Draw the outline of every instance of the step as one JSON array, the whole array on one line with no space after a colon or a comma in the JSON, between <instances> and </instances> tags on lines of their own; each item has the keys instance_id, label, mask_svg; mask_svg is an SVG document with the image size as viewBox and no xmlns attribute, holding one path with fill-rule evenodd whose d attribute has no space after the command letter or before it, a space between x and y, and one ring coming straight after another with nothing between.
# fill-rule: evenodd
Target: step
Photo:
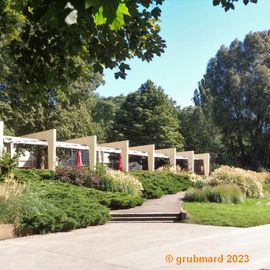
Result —
<instances>
[{"instance_id":1,"label":"step","mask_svg":"<svg viewBox=\"0 0 270 270\"><path fill-rule=\"evenodd\" d=\"M130 213L118 212L120 213L111 212L111 216L114 217L176 217L180 215L180 213L160 213L156 212L152 213Z\"/></svg>"},{"instance_id":2,"label":"step","mask_svg":"<svg viewBox=\"0 0 270 270\"><path fill-rule=\"evenodd\" d=\"M133 222L137 223L141 222L154 223L159 223L157 222L163 223L167 223L178 222L182 221L185 217L185 213L184 212L176 213L126 213L122 212L119 213L111 212L111 222Z\"/></svg>"}]
</instances>

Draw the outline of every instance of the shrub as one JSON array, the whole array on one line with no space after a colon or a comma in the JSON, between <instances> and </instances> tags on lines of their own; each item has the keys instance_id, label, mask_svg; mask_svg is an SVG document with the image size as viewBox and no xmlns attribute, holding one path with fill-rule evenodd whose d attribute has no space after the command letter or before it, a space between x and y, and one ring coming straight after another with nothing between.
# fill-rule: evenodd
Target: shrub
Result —
<instances>
[{"instance_id":1,"label":"shrub","mask_svg":"<svg viewBox=\"0 0 270 270\"><path fill-rule=\"evenodd\" d=\"M0 167L1 173L4 177L9 175L18 165L19 156L18 152L16 155L12 156L7 152L3 150L2 155L0 158Z\"/></svg>"},{"instance_id":2,"label":"shrub","mask_svg":"<svg viewBox=\"0 0 270 270\"><path fill-rule=\"evenodd\" d=\"M140 195L143 189L141 182L134 176L130 174L126 174L120 171L114 171L110 170L102 177L99 188L104 191L119 192L131 194L136 195Z\"/></svg>"},{"instance_id":3,"label":"shrub","mask_svg":"<svg viewBox=\"0 0 270 270\"><path fill-rule=\"evenodd\" d=\"M205 190L209 202L223 203L234 204L240 203L244 201L244 196L239 187L238 186L228 185L219 185L221 186L211 187L207 187Z\"/></svg>"},{"instance_id":4,"label":"shrub","mask_svg":"<svg viewBox=\"0 0 270 270\"><path fill-rule=\"evenodd\" d=\"M31 196L24 200L24 206L21 215L19 225L17 228L23 235L25 232L32 233L38 233L42 234L50 232L67 231L72 229L81 228L91 225L104 224L109 218L109 213L107 208L97 203L90 203L82 198L76 197L67 201L52 199L53 198L42 199L36 196Z\"/></svg>"},{"instance_id":5,"label":"shrub","mask_svg":"<svg viewBox=\"0 0 270 270\"><path fill-rule=\"evenodd\" d=\"M181 175L173 173L167 172L159 172L137 171L133 171L131 174L137 177L143 186L143 190L142 194L144 198L149 198L147 199L155 198L159 198L165 194L173 194L186 189L191 186L191 182L188 175Z\"/></svg>"},{"instance_id":6,"label":"shrub","mask_svg":"<svg viewBox=\"0 0 270 270\"><path fill-rule=\"evenodd\" d=\"M72 197L76 197L79 195L88 198L92 202L96 202L105 205L110 208L115 208L115 205L117 205L121 208L130 208L127 206L133 207L142 204L144 200L139 196L122 193L118 193L106 192L98 190L91 188L82 187L56 181L50 180L43 181L39 176L36 176L36 170L22 170L17 172L16 173L16 177L20 183L27 183L31 184L31 189L35 192L39 194L43 194L46 198L53 197L51 198L62 200L70 198L72 201Z\"/></svg>"},{"instance_id":7,"label":"shrub","mask_svg":"<svg viewBox=\"0 0 270 270\"><path fill-rule=\"evenodd\" d=\"M202 189L205 185L205 182L201 180L198 180L193 182L193 187L198 189Z\"/></svg>"},{"instance_id":8,"label":"shrub","mask_svg":"<svg viewBox=\"0 0 270 270\"><path fill-rule=\"evenodd\" d=\"M235 168L227 166L221 166L221 167L217 169L211 174L210 179L210 184L212 185L225 184L232 184L237 185L246 196L254 198L261 197L263 196L263 191L261 182L255 177L256 173L254 172L244 170L239 168Z\"/></svg>"},{"instance_id":9,"label":"shrub","mask_svg":"<svg viewBox=\"0 0 270 270\"><path fill-rule=\"evenodd\" d=\"M199 202L209 202L220 203L235 204L240 203L244 201L244 196L239 187L231 185L219 185L221 186L217 186L211 187L212 186L205 187L202 189L192 189L187 192L184 199L185 201L194 202L194 201Z\"/></svg>"},{"instance_id":10,"label":"shrub","mask_svg":"<svg viewBox=\"0 0 270 270\"><path fill-rule=\"evenodd\" d=\"M68 183L76 185L88 187L92 187L98 184L100 180L98 176L95 175L93 171L87 169L79 168L67 167L65 168L57 168L54 177L54 179L58 180L62 182Z\"/></svg>"},{"instance_id":11,"label":"shrub","mask_svg":"<svg viewBox=\"0 0 270 270\"><path fill-rule=\"evenodd\" d=\"M207 199L206 194L203 189L199 189L191 188L193 189L189 189L185 194L184 200L190 202L207 202Z\"/></svg>"},{"instance_id":12,"label":"shrub","mask_svg":"<svg viewBox=\"0 0 270 270\"><path fill-rule=\"evenodd\" d=\"M104 205L112 209L126 209L135 207L143 204L144 200L141 196L137 195L133 195L120 193L110 193L112 194L107 194L105 197L100 199L99 202Z\"/></svg>"}]
</instances>

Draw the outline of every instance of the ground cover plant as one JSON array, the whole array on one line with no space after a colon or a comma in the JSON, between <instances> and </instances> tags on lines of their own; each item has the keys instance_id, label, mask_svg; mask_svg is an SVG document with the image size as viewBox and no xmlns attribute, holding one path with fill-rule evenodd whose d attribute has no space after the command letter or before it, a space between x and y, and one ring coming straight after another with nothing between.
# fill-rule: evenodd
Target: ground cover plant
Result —
<instances>
[{"instance_id":1,"label":"ground cover plant","mask_svg":"<svg viewBox=\"0 0 270 270\"><path fill-rule=\"evenodd\" d=\"M13 223L16 229L19 234L56 232L61 231L67 231L72 229L81 228L91 225L105 224L110 218L109 209L129 208L142 204L144 200L138 195L132 195L127 193L111 192L106 192L90 188L75 185L54 180L54 172L47 170L14 170L13 186L5 182L0 185L0 223Z\"/></svg>"},{"instance_id":2,"label":"ground cover plant","mask_svg":"<svg viewBox=\"0 0 270 270\"><path fill-rule=\"evenodd\" d=\"M166 194L172 194L176 193L180 191L187 190L192 184L190 180L188 175L184 175L167 172L158 172L138 171L134 171L130 174L137 177L142 184L143 188L142 195L143 197L148 199L159 198Z\"/></svg>"}]
</instances>

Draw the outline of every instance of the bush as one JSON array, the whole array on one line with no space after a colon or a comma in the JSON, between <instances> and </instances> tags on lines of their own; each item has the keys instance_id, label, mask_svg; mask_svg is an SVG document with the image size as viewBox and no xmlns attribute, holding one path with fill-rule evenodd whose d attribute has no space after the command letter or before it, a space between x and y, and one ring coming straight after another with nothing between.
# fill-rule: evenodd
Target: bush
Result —
<instances>
[{"instance_id":1,"label":"bush","mask_svg":"<svg viewBox=\"0 0 270 270\"><path fill-rule=\"evenodd\" d=\"M36 181L31 183L22 202L23 206L20 217L18 228L20 232L43 233L65 231L73 229L85 227L91 225L104 224L110 217L108 207L103 206L96 200L88 196L84 189L88 190L86 188L74 187L68 184L54 182L52 181Z\"/></svg>"},{"instance_id":2,"label":"bush","mask_svg":"<svg viewBox=\"0 0 270 270\"><path fill-rule=\"evenodd\" d=\"M134 176L130 174L126 174L120 171L112 171L110 170L102 177L99 188L104 191L119 192L126 193L134 195L140 195L143 189L141 182Z\"/></svg>"},{"instance_id":3,"label":"bush","mask_svg":"<svg viewBox=\"0 0 270 270\"><path fill-rule=\"evenodd\" d=\"M21 215L19 225L17 228L22 234L29 233L37 233L42 234L52 232L67 231L73 229L86 227L91 225L104 224L109 218L109 213L107 208L97 203L89 203L81 198L75 197L71 201L69 197L68 203L61 200L52 200L52 198L42 199L36 196L31 196L24 200L24 206Z\"/></svg>"},{"instance_id":4,"label":"bush","mask_svg":"<svg viewBox=\"0 0 270 270\"><path fill-rule=\"evenodd\" d=\"M211 187L209 186L202 189L192 189L187 192L184 199L185 201L194 202L194 201L199 202L210 202L219 203L236 204L240 203L244 201L244 196L239 187L230 185L221 185L219 186Z\"/></svg>"},{"instance_id":5,"label":"bush","mask_svg":"<svg viewBox=\"0 0 270 270\"><path fill-rule=\"evenodd\" d=\"M173 194L187 189L192 184L190 180L188 175L183 175L167 172L156 172L138 171L134 171L130 173L137 177L143 186L143 191L142 193L143 197L148 199L155 198L159 198L166 194Z\"/></svg>"},{"instance_id":6,"label":"bush","mask_svg":"<svg viewBox=\"0 0 270 270\"><path fill-rule=\"evenodd\" d=\"M141 196L137 195L133 195L120 193L110 193L112 194L107 194L107 196L99 200L100 203L112 209L126 209L135 207L143 204L144 200Z\"/></svg>"},{"instance_id":7,"label":"bush","mask_svg":"<svg viewBox=\"0 0 270 270\"><path fill-rule=\"evenodd\" d=\"M93 171L87 169L79 168L68 167L66 168L57 168L54 177L54 179L58 180L65 183L68 183L76 185L88 187L92 187L98 184L100 180L99 177L95 176Z\"/></svg>"},{"instance_id":8,"label":"bush","mask_svg":"<svg viewBox=\"0 0 270 270\"><path fill-rule=\"evenodd\" d=\"M210 184L212 185L227 184L233 184L238 186L244 194L248 197L256 198L264 196L263 195L263 191L262 184L258 179L256 176L256 172L248 171L239 168L235 168L227 166L221 166L221 167L217 169L211 174L210 179Z\"/></svg>"},{"instance_id":9,"label":"bush","mask_svg":"<svg viewBox=\"0 0 270 270\"><path fill-rule=\"evenodd\" d=\"M207 202L207 197L205 191L201 189L197 189L194 188L190 189L185 193L184 201L193 202Z\"/></svg>"},{"instance_id":10,"label":"bush","mask_svg":"<svg viewBox=\"0 0 270 270\"><path fill-rule=\"evenodd\" d=\"M12 156L8 152L4 151L3 150L2 155L0 158L0 171L1 173L4 177L9 175L18 165L19 156L18 152L16 155ZM1 179L3 179L2 177Z\"/></svg>"},{"instance_id":11,"label":"bush","mask_svg":"<svg viewBox=\"0 0 270 270\"><path fill-rule=\"evenodd\" d=\"M202 189L205 185L205 182L201 180L198 180L193 182L193 187L198 189Z\"/></svg>"}]
</instances>

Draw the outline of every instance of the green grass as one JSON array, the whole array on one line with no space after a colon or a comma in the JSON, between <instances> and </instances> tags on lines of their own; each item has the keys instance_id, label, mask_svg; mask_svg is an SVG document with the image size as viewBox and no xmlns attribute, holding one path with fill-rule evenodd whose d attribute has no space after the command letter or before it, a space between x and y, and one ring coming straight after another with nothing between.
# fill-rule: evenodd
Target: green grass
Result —
<instances>
[{"instance_id":1,"label":"green grass","mask_svg":"<svg viewBox=\"0 0 270 270\"><path fill-rule=\"evenodd\" d=\"M265 195L264 198L256 199L246 199L244 203L236 204L227 205L229 204L211 203L200 203L186 202L181 205L187 211L188 215L187 223L191 223L208 225L225 226L245 227L249 227L266 224L270 224L270 183L264 186Z\"/></svg>"}]
</instances>

